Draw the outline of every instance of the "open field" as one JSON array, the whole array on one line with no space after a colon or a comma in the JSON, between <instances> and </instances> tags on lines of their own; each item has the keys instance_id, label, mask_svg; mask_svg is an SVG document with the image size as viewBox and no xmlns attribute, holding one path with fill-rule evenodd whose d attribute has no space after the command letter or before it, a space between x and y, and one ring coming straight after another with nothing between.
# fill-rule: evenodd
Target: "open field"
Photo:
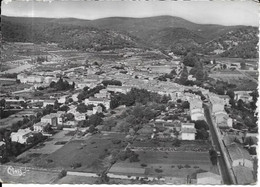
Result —
<instances>
[{"instance_id":1,"label":"open field","mask_svg":"<svg viewBox=\"0 0 260 187\"><path fill-rule=\"evenodd\" d=\"M106 168L108 163L105 162L109 160L107 157L109 157L109 152L116 149L119 150L124 149L127 143L123 143L124 135L118 134L111 134L103 135L97 134L92 136L86 137L85 140L72 140L68 142L64 145L57 145L62 147L51 153L46 147L45 151L41 151L43 157L39 157L33 162L27 164L32 164L38 167L51 168L64 168L68 170L90 172L97 172L101 171ZM115 138L123 141L118 144L113 144L111 140ZM79 167L74 169L70 166L75 163L79 163L82 165ZM48 147L53 146L53 142L50 146L46 141L45 143Z\"/></svg>"},{"instance_id":2,"label":"open field","mask_svg":"<svg viewBox=\"0 0 260 187\"><path fill-rule=\"evenodd\" d=\"M130 163L128 160L124 161L120 161L113 165L112 169L109 171L113 171L116 174L122 175L146 176L161 177L165 176L169 177L186 178L187 176L192 174L198 170L214 171L215 172L217 171L215 167L211 164L209 157L209 153L207 152L193 153L195 152L153 152L135 151L139 156L139 162L134 162ZM134 172L137 171L137 173L121 173L121 168L127 170L127 168ZM145 172L143 174L138 172L141 169L145 169Z\"/></svg>"},{"instance_id":3,"label":"open field","mask_svg":"<svg viewBox=\"0 0 260 187\"><path fill-rule=\"evenodd\" d=\"M257 83L254 81L250 79L245 75L241 73L238 71L224 71L220 72L214 73L209 74L209 77L220 80L227 82L230 84L235 84L236 86L237 87L233 90L243 90L247 91L248 90L252 90L257 88Z\"/></svg>"}]
</instances>

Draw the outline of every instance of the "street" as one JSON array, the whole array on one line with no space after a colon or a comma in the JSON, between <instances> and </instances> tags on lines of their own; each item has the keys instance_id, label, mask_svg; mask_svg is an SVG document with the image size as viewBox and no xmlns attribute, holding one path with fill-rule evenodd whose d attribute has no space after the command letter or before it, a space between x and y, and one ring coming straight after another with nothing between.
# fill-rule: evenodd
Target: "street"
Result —
<instances>
[{"instance_id":1,"label":"street","mask_svg":"<svg viewBox=\"0 0 260 187\"><path fill-rule=\"evenodd\" d=\"M217 135L213 126L213 124L209 108L209 105L204 104L204 108L205 114L206 119L209 126L209 129L212 137L213 143L213 145L218 153L218 150L221 154L222 155L218 157L218 160L222 176L223 182L225 184L232 184L232 180L229 174L228 169L223 156L223 153L220 147L220 143L219 143Z\"/></svg>"}]
</instances>

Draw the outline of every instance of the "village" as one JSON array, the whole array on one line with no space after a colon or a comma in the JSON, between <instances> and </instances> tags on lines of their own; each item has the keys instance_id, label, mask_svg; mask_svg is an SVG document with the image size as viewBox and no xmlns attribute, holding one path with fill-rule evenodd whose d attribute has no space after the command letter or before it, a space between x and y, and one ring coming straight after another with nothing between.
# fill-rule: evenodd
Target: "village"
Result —
<instances>
[{"instance_id":1,"label":"village","mask_svg":"<svg viewBox=\"0 0 260 187\"><path fill-rule=\"evenodd\" d=\"M34 181L41 183L70 183L70 181L82 181L82 183L115 183L119 181L128 184L141 183L160 184L252 184L256 182L257 166L256 148L257 144L257 126L253 124L249 129L245 123L246 117L241 116L240 112L245 110L252 113L252 109L247 108L248 104L254 102L253 91L240 90L220 95L211 91L205 87L194 85L183 85L173 80L183 77L183 73L186 66L175 56L172 61L164 60L155 60L151 63L131 63L135 57L135 52L122 54L126 60L108 63L87 60L68 68L62 67L60 62L54 63L44 62L40 65L33 64L32 68L19 72L13 81L17 84L28 85L23 89L13 89L9 92L1 93L0 148L1 169L0 174L2 181L20 182L21 178L26 182L32 182L26 173L34 170ZM216 72L224 68L221 61L212 62L208 64L213 72L209 77L217 80ZM11 166L17 168L31 168L15 176L5 169ZM196 82L196 76L188 75L187 81ZM52 172L52 177L41 177L45 171ZM223 69L241 69L233 64ZM161 80L164 75L172 75L171 79Z\"/></svg>"}]
</instances>

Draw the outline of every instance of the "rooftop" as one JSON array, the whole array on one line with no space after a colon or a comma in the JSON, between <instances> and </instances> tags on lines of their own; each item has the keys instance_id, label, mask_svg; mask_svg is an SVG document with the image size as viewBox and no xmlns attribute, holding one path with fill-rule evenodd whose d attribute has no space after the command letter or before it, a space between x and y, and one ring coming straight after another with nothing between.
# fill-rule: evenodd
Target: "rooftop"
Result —
<instances>
[{"instance_id":1,"label":"rooftop","mask_svg":"<svg viewBox=\"0 0 260 187\"><path fill-rule=\"evenodd\" d=\"M229 154L232 161L239 159L244 159L251 160L251 157L248 151L246 150L241 146L236 143L233 143L229 145L228 144L227 149Z\"/></svg>"},{"instance_id":2,"label":"rooftop","mask_svg":"<svg viewBox=\"0 0 260 187\"><path fill-rule=\"evenodd\" d=\"M239 185L246 184L250 184L255 183L254 177L252 172L249 168L241 166L235 166L237 167L233 167L234 172L237 180L237 182Z\"/></svg>"}]
</instances>

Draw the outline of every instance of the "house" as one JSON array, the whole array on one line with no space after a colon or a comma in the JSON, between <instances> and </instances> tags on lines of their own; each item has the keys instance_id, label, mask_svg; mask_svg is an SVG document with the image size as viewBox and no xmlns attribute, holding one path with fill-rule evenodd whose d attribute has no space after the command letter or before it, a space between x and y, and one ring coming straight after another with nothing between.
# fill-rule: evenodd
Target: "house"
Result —
<instances>
[{"instance_id":1,"label":"house","mask_svg":"<svg viewBox=\"0 0 260 187\"><path fill-rule=\"evenodd\" d=\"M22 144L26 144L27 143L27 139L32 136L33 136L32 131L29 129L20 129L16 132L12 132L10 136L11 137L11 141L13 142L17 142Z\"/></svg>"},{"instance_id":2,"label":"house","mask_svg":"<svg viewBox=\"0 0 260 187\"><path fill-rule=\"evenodd\" d=\"M43 107L47 107L45 106L50 105L54 106L56 100L44 100L43 103Z\"/></svg>"},{"instance_id":3,"label":"house","mask_svg":"<svg viewBox=\"0 0 260 187\"><path fill-rule=\"evenodd\" d=\"M62 125L63 124L65 111L59 111L56 113L52 113L52 115L57 117L57 123L58 125Z\"/></svg>"},{"instance_id":4,"label":"house","mask_svg":"<svg viewBox=\"0 0 260 187\"><path fill-rule=\"evenodd\" d=\"M19 74L18 76L17 74L17 79L20 80L21 83L30 83L28 84L33 83L43 83L44 79L42 76L35 75L31 75L29 76L25 74Z\"/></svg>"},{"instance_id":5,"label":"house","mask_svg":"<svg viewBox=\"0 0 260 187\"><path fill-rule=\"evenodd\" d=\"M210 99L210 100L212 107L212 112L213 114L219 111L224 111L224 108L225 104L223 100L215 96L211 96Z\"/></svg>"},{"instance_id":6,"label":"house","mask_svg":"<svg viewBox=\"0 0 260 187\"><path fill-rule=\"evenodd\" d=\"M197 184L202 185L215 185L222 184L222 179L220 175L210 172L203 172L201 173L197 173Z\"/></svg>"},{"instance_id":7,"label":"house","mask_svg":"<svg viewBox=\"0 0 260 187\"><path fill-rule=\"evenodd\" d=\"M96 106L100 105L98 104L102 104L107 108L105 109L110 109L110 100L106 98L97 98L92 97L85 99L85 103L86 105L90 105L92 104Z\"/></svg>"},{"instance_id":8,"label":"house","mask_svg":"<svg viewBox=\"0 0 260 187\"><path fill-rule=\"evenodd\" d=\"M234 143L231 144L227 146L227 150L230 158L231 159L232 167L241 166L247 167L248 168L252 170L253 170L253 162L251 157L248 151L245 149L240 145L234 142Z\"/></svg>"},{"instance_id":9,"label":"house","mask_svg":"<svg viewBox=\"0 0 260 187\"><path fill-rule=\"evenodd\" d=\"M57 121L57 116L54 114L48 114L50 115L46 115L41 118L41 122L46 123L48 123L52 126L57 126L58 122Z\"/></svg>"},{"instance_id":10,"label":"house","mask_svg":"<svg viewBox=\"0 0 260 187\"><path fill-rule=\"evenodd\" d=\"M251 102L253 99L254 98L250 95L251 91L234 91L235 96L234 98L237 102L240 98L243 102L247 103Z\"/></svg>"},{"instance_id":11,"label":"house","mask_svg":"<svg viewBox=\"0 0 260 187\"><path fill-rule=\"evenodd\" d=\"M76 113L74 116L76 121L79 121L86 120L86 114L84 113Z\"/></svg>"},{"instance_id":12,"label":"house","mask_svg":"<svg viewBox=\"0 0 260 187\"><path fill-rule=\"evenodd\" d=\"M125 94L130 91L131 91L131 88L133 87L127 86L120 86L112 85L108 85L107 88L108 91L119 92Z\"/></svg>"},{"instance_id":13,"label":"house","mask_svg":"<svg viewBox=\"0 0 260 187\"><path fill-rule=\"evenodd\" d=\"M225 105L229 106L230 104L229 105L230 99L231 98L227 95L218 95L218 97L224 101L224 105Z\"/></svg>"},{"instance_id":14,"label":"house","mask_svg":"<svg viewBox=\"0 0 260 187\"><path fill-rule=\"evenodd\" d=\"M246 167L240 166L236 166L234 167L233 168L234 174L238 185L254 184L257 181L254 178L254 176L252 170Z\"/></svg>"},{"instance_id":15,"label":"house","mask_svg":"<svg viewBox=\"0 0 260 187\"><path fill-rule=\"evenodd\" d=\"M71 97L73 100L74 101L78 102L76 101L78 101L78 97L79 93L76 93L71 96Z\"/></svg>"},{"instance_id":16,"label":"house","mask_svg":"<svg viewBox=\"0 0 260 187\"><path fill-rule=\"evenodd\" d=\"M94 96L94 97L99 98L105 98L110 99L111 93L110 93L105 89L103 89L98 92L100 93L96 93Z\"/></svg>"},{"instance_id":17,"label":"house","mask_svg":"<svg viewBox=\"0 0 260 187\"><path fill-rule=\"evenodd\" d=\"M69 97L69 95L66 95L62 96L58 99L58 103L63 104L64 104Z\"/></svg>"},{"instance_id":18,"label":"house","mask_svg":"<svg viewBox=\"0 0 260 187\"><path fill-rule=\"evenodd\" d=\"M33 125L33 127L34 131L39 132L43 132L45 127L46 127L50 124L48 123L43 122L39 122Z\"/></svg>"},{"instance_id":19,"label":"house","mask_svg":"<svg viewBox=\"0 0 260 187\"><path fill-rule=\"evenodd\" d=\"M195 140L195 136L196 132L195 125L194 123L182 123L181 126L181 139L184 140Z\"/></svg>"},{"instance_id":20,"label":"house","mask_svg":"<svg viewBox=\"0 0 260 187\"><path fill-rule=\"evenodd\" d=\"M233 121L228 115L225 111L219 111L215 113L214 116L216 124L220 127L225 127L232 128L233 122Z\"/></svg>"},{"instance_id":21,"label":"house","mask_svg":"<svg viewBox=\"0 0 260 187\"><path fill-rule=\"evenodd\" d=\"M102 107L100 106L95 106L97 107L93 107L93 114L100 113L102 113Z\"/></svg>"},{"instance_id":22,"label":"house","mask_svg":"<svg viewBox=\"0 0 260 187\"><path fill-rule=\"evenodd\" d=\"M200 120L204 120L205 119L204 112L203 108L197 108L190 110L190 112L191 120L195 121Z\"/></svg>"}]
</instances>

